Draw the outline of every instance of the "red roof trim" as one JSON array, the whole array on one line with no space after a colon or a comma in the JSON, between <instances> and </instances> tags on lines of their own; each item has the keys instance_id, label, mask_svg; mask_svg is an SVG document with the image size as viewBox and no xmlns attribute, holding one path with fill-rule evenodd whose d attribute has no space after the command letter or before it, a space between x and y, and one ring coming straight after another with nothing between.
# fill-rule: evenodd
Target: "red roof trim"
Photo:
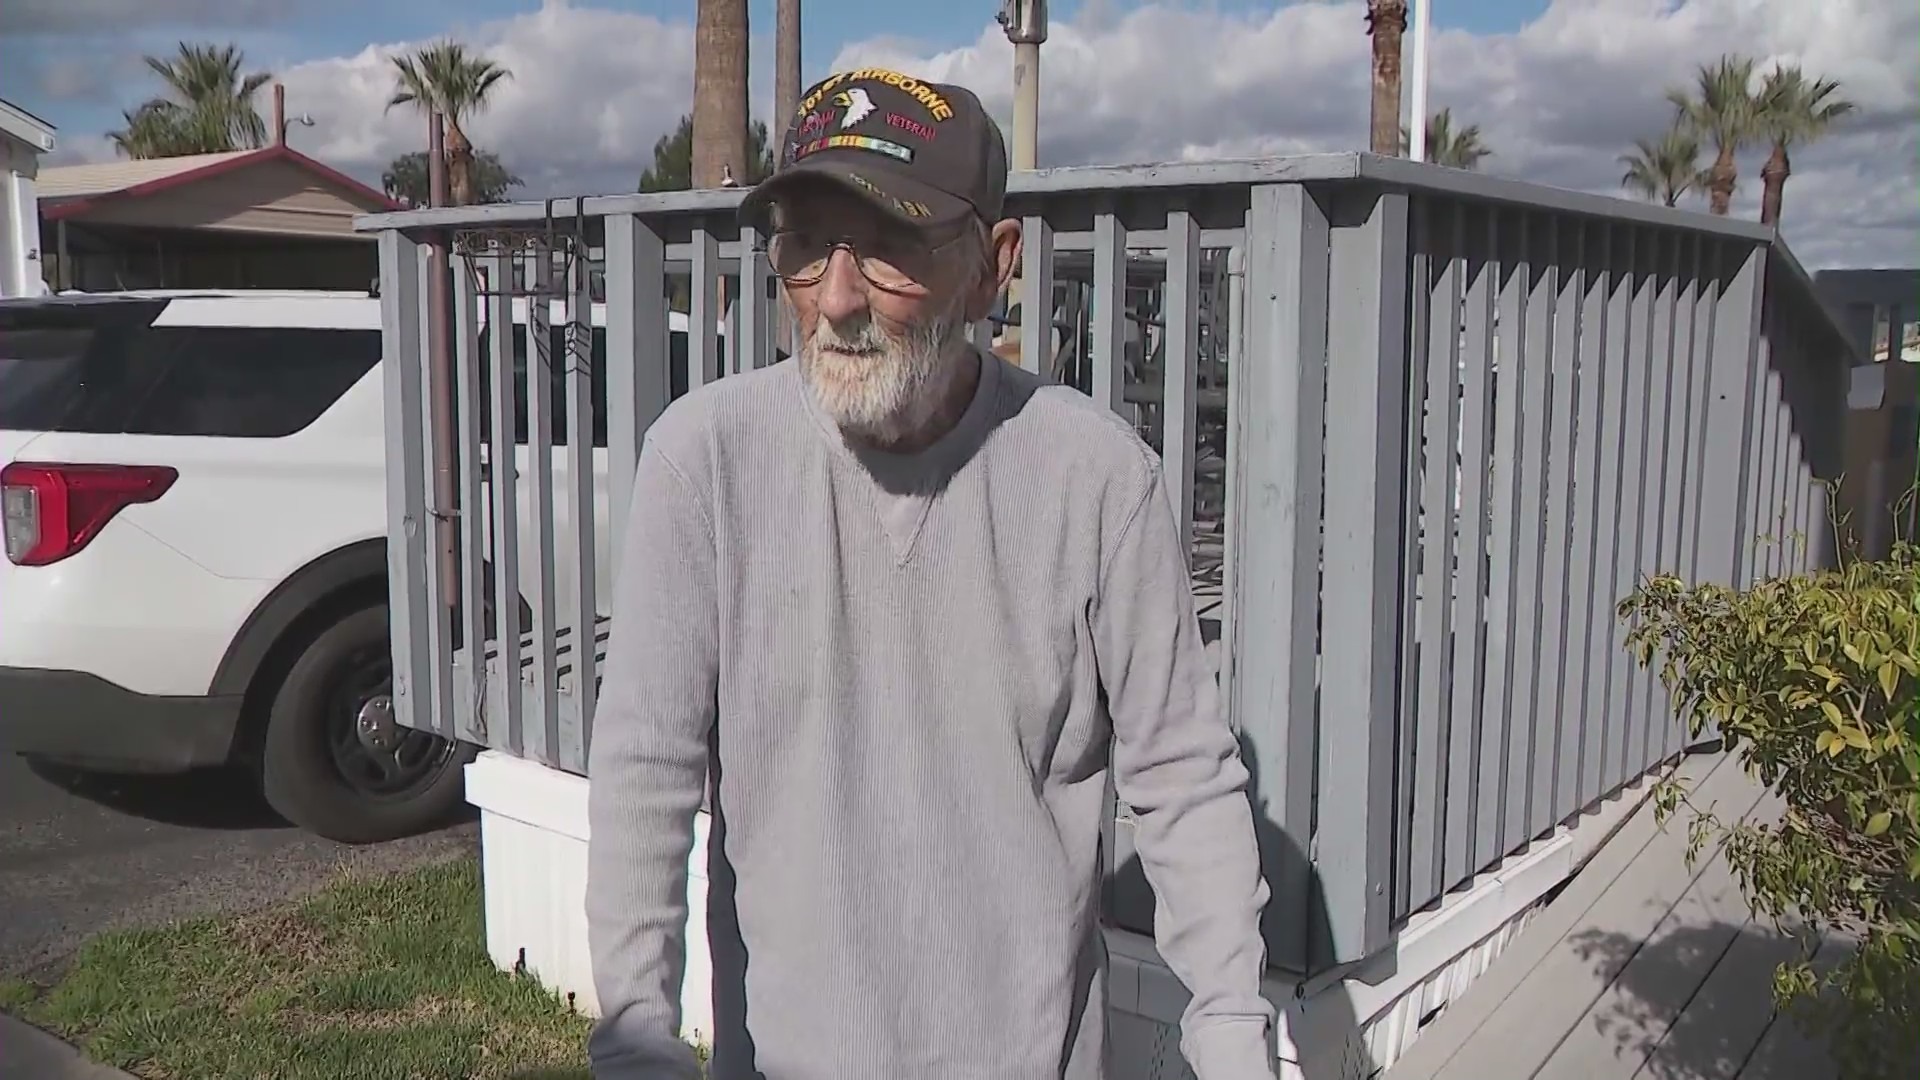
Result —
<instances>
[{"instance_id":1,"label":"red roof trim","mask_svg":"<svg viewBox=\"0 0 1920 1080\"><path fill-rule=\"evenodd\" d=\"M380 210L404 210L406 206L385 194L281 143L242 155L141 183L122 189L43 206L41 215L48 220L70 219L82 216L101 204L150 196L237 170L272 161L285 161L329 183L376 204Z\"/></svg>"}]
</instances>

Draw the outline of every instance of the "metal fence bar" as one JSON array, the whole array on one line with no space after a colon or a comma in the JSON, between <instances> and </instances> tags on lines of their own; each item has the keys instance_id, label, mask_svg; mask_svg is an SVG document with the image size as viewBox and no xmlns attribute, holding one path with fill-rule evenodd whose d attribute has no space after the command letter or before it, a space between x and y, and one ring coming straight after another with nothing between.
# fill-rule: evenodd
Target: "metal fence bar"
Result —
<instances>
[{"instance_id":1,"label":"metal fence bar","mask_svg":"<svg viewBox=\"0 0 1920 1080\"><path fill-rule=\"evenodd\" d=\"M1675 305L1679 279L1677 269L1680 235L1656 232L1654 249L1649 254L1649 268L1654 281L1647 353L1652 365L1650 374L1645 483L1651 485L1643 510L1640 554L1632 587L1638 588L1653 575L1664 572L1671 529L1671 504L1679 497L1672 467L1681 456L1677 449L1685 405L1675 397L1685 384L1685 355L1676 348ZM1638 741L1630 750L1636 771L1667 757L1664 742L1672 717L1658 693L1657 667L1642 667L1629 656L1626 661L1636 676L1630 693L1639 716Z\"/></svg>"},{"instance_id":2,"label":"metal fence bar","mask_svg":"<svg viewBox=\"0 0 1920 1080\"><path fill-rule=\"evenodd\" d=\"M1601 397L1592 525L1592 575L1588 597L1588 641L1584 699L1586 712L1579 792L1575 805L1561 808L1567 813L1608 793L1608 764L1621 743L1620 718L1608 713L1610 682L1614 674L1613 613L1616 601L1614 579L1621 540L1617 517L1621 503L1621 470L1627 410L1626 347L1631 337L1632 269L1635 237L1632 229L1603 225L1602 261L1606 275L1599 348Z\"/></svg>"},{"instance_id":3,"label":"metal fence bar","mask_svg":"<svg viewBox=\"0 0 1920 1080\"><path fill-rule=\"evenodd\" d=\"M459 638L461 670L470 707L453 717L456 736L478 745L488 742L485 705L487 689L486 647L491 627L486 547L491 519L486 499L482 445L486 403L483 393L483 363L478 332L480 309L474 286L481 269L467 255L453 257L454 392L458 447L456 456L459 499L460 606Z\"/></svg>"},{"instance_id":4,"label":"metal fence bar","mask_svg":"<svg viewBox=\"0 0 1920 1080\"><path fill-rule=\"evenodd\" d=\"M737 370L744 371L768 367L773 361L771 326L772 321L771 276L762 238L754 226L746 225L741 228L740 243L744 253L740 256L738 312L740 336L731 345L739 350L741 360Z\"/></svg>"},{"instance_id":5,"label":"metal fence bar","mask_svg":"<svg viewBox=\"0 0 1920 1080\"><path fill-rule=\"evenodd\" d=\"M1397 640L1404 583L1400 537L1409 399L1402 368L1406 336L1407 196L1388 193L1338 201L1331 216L1328 326L1343 328L1328 339L1327 416L1374 418L1373 430L1361 422L1328 424L1326 457L1341 464L1340 483L1326 485L1322 594L1340 599L1326 606L1322 617L1320 779L1316 855L1328 919L1329 963L1368 956L1388 940L1392 910L1388 893L1394 848L1393 791L1396 671L1404 659Z\"/></svg>"},{"instance_id":6,"label":"metal fence bar","mask_svg":"<svg viewBox=\"0 0 1920 1080\"><path fill-rule=\"evenodd\" d=\"M1607 748L1599 790L1610 793L1641 769L1637 748L1643 743L1645 719L1631 690L1638 682L1639 671L1625 651L1624 627L1616 615L1617 603L1633 589L1638 575L1642 547L1644 506L1652 464L1647 453L1648 415L1652 406L1651 387L1655 359L1650 348L1657 232L1633 228L1626 233L1628 251L1623 261L1626 316L1618 350L1624 383L1619 450L1612 458L1614 502L1611 515L1614 551L1608 592L1599 608L1606 633L1607 676L1602 708L1606 720Z\"/></svg>"},{"instance_id":7,"label":"metal fence bar","mask_svg":"<svg viewBox=\"0 0 1920 1080\"><path fill-rule=\"evenodd\" d=\"M1513 691L1518 672L1514 654L1525 635L1516 629L1521 617L1516 602L1525 594L1520 509L1523 486L1523 420L1533 379L1524 354L1525 308L1528 269L1526 259L1526 214L1492 209L1489 213L1488 247L1492 261L1491 306L1493 364L1488 540L1487 594L1480 746L1476 783L1480 793L1476 807L1474 859L1479 863L1499 858L1518 843L1507 841L1510 807L1523 801L1531 733L1513 723ZM1526 517L1537 517L1538 501L1528 501Z\"/></svg>"},{"instance_id":8,"label":"metal fence bar","mask_svg":"<svg viewBox=\"0 0 1920 1080\"><path fill-rule=\"evenodd\" d=\"M1538 836L1557 824L1562 793L1572 796L1578 711L1566 708L1566 690L1577 670L1568 662L1571 623L1573 619L1571 537L1575 501L1576 433L1580 386L1578 377L1579 307L1586 288L1586 272L1579 257L1585 248L1582 226L1549 217L1546 237L1552 270L1546 285L1552 308L1550 339L1551 398L1549 456L1544 484L1547 496L1544 533L1544 565L1540 588L1541 632L1535 656L1538 696L1532 703L1536 718L1535 774L1528 821L1528 836Z\"/></svg>"},{"instance_id":9,"label":"metal fence bar","mask_svg":"<svg viewBox=\"0 0 1920 1080\"><path fill-rule=\"evenodd\" d=\"M718 244L714 236L704 228L696 227L693 233L690 273L687 362L689 391L717 381L722 375L718 336L721 313L718 293L720 266Z\"/></svg>"},{"instance_id":10,"label":"metal fence bar","mask_svg":"<svg viewBox=\"0 0 1920 1080\"><path fill-rule=\"evenodd\" d=\"M1745 582L1748 559L1746 529L1751 498L1746 477L1754 442L1752 399L1759 376L1756 363L1765 289L1767 251L1763 246L1711 242L1708 272L1723 283L1716 299L1708 297L1712 331L1707 353L1708 375L1698 523L1696 578L1732 586Z\"/></svg>"},{"instance_id":11,"label":"metal fence bar","mask_svg":"<svg viewBox=\"0 0 1920 1080\"><path fill-rule=\"evenodd\" d=\"M1395 789L1394 914L1397 919L1419 908L1416 891L1431 875L1416 866L1416 852L1432 853L1431 832L1423 836L1416 830L1415 819L1421 796L1433 797L1419 782L1418 760L1423 666L1431 662L1431 650L1424 648L1421 598L1424 581L1424 549L1430 538L1423 507L1428 381L1432 288L1438 265L1429 240L1429 200L1409 198L1407 232L1409 253L1406 338L1399 346L1405 353L1406 412L1402 421L1407 430L1402 445L1402 513L1398 527L1405 530L1406 564L1399 603L1399 631L1403 647L1395 677L1398 695L1395 740Z\"/></svg>"},{"instance_id":12,"label":"metal fence bar","mask_svg":"<svg viewBox=\"0 0 1920 1080\"><path fill-rule=\"evenodd\" d=\"M1609 393L1606 349L1609 335L1607 300L1614 286L1612 228L1603 222L1593 224L1585 248L1591 260L1587 292L1581 302L1579 372L1581 402L1576 431L1575 522L1572 558L1575 562L1570 661L1578 675L1567 680L1571 709L1576 717L1572 752L1563 745L1562 776L1564 783L1555 811L1559 818L1597 795L1603 718L1594 704L1594 684L1603 677L1604 626L1598 601L1602 528L1597 523L1610 485L1602 485L1602 463L1607 455L1607 410L1618 407L1619 392Z\"/></svg>"},{"instance_id":13,"label":"metal fence bar","mask_svg":"<svg viewBox=\"0 0 1920 1080\"><path fill-rule=\"evenodd\" d=\"M1179 536L1190 546L1193 537L1198 349L1199 343L1200 257L1199 229L1190 212L1177 210L1168 213L1168 246L1163 311L1165 330L1162 379L1163 388L1161 453L1168 493L1172 503ZM1256 199L1263 189L1254 189Z\"/></svg>"},{"instance_id":14,"label":"metal fence bar","mask_svg":"<svg viewBox=\"0 0 1920 1080\"><path fill-rule=\"evenodd\" d=\"M513 257L498 249L489 259L489 342L491 351L489 473L492 508L496 644L487 682L496 697L488 703L492 715L503 721L499 728L514 747L525 747L522 653L524 627L520 608L518 499L519 475L516 446L517 429L514 348L519 332L512 309Z\"/></svg>"},{"instance_id":15,"label":"metal fence bar","mask_svg":"<svg viewBox=\"0 0 1920 1080\"><path fill-rule=\"evenodd\" d=\"M1231 684L1229 705L1253 778L1253 800L1271 897L1262 919L1271 964L1299 971L1310 967L1307 912L1312 908L1311 864L1302 843L1312 832L1316 729L1315 673L1320 612L1320 534L1328 344L1328 220L1316 198L1302 185L1270 185L1252 189L1249 213L1247 356L1229 385L1245 423L1240 434L1244 483L1266 495L1234 506L1231 530L1236 596L1230 612L1256 616L1235 622L1234 641L1263 660L1242 670ZM1169 281L1197 282L1197 268L1191 260ZM1192 428L1175 424L1174 430L1190 445Z\"/></svg>"},{"instance_id":16,"label":"metal fence bar","mask_svg":"<svg viewBox=\"0 0 1920 1080\"><path fill-rule=\"evenodd\" d=\"M1094 218L1094 247L1092 345L1092 396L1098 402L1123 416L1128 415L1123 399L1125 380L1125 329L1126 235L1117 215L1110 211L1103 211Z\"/></svg>"},{"instance_id":17,"label":"metal fence bar","mask_svg":"<svg viewBox=\"0 0 1920 1080\"><path fill-rule=\"evenodd\" d=\"M582 767L587 736L597 701L599 660L596 647L598 600L597 534L600 516L596 500L595 449L604 419L597 417L593 396L594 370L591 279L584 238L577 238L578 247L568 262L568 330L565 354L565 384L568 407L568 510L572 572L568 587L571 627L574 708L560 710L558 736L561 747L580 747ZM599 373L603 385L608 385L606 372Z\"/></svg>"},{"instance_id":18,"label":"metal fence bar","mask_svg":"<svg viewBox=\"0 0 1920 1080\"><path fill-rule=\"evenodd\" d=\"M432 442L435 391L432 385L432 336L436 331L433 291L447 288L443 261L430 248L419 264L418 294L422 299L420 333L412 362L420 367L418 427L426 439L420 462L425 502L419 517L426 540L426 566L417 597L416 617L425 622L426 660L429 668L427 684L415 686L430 718L427 729L445 737L454 732L454 697L452 597L447 586L456 568L442 564L445 557L439 533L444 521L451 527L453 506L442 505L436 497L434 448Z\"/></svg>"},{"instance_id":19,"label":"metal fence bar","mask_svg":"<svg viewBox=\"0 0 1920 1080\"><path fill-rule=\"evenodd\" d=\"M1595 300L1606 279L1599 259L1589 260L1587 254L1601 252L1597 229L1575 221L1569 224L1572 246L1573 289L1563 297L1569 377L1574 382L1573 410L1564 447L1570 459L1564 480L1569 509L1565 562L1567 586L1561 668L1545 706L1556 711L1560 720L1555 758L1556 774L1553 799L1545 808L1548 826L1564 817L1563 806L1578 805L1585 730L1585 683L1592 569L1593 523L1597 435L1601 389L1598 368L1598 345L1602 334L1601 305Z\"/></svg>"},{"instance_id":20,"label":"metal fence bar","mask_svg":"<svg viewBox=\"0 0 1920 1080\"><path fill-rule=\"evenodd\" d=\"M1500 849L1511 853L1528 839L1538 780L1551 769L1553 714L1535 708L1547 591L1543 578L1550 490L1548 479L1551 443L1552 321L1558 274L1551 255L1554 230L1551 220L1525 212L1517 216L1519 228L1506 230L1511 243L1511 282L1501 306L1503 345L1502 357L1512 357L1519 382L1505 398L1518 410L1519 436L1508 467L1516 483L1510 517L1515 540L1511 573L1495 573L1495 582L1509 581L1512 595L1505 605L1512 630L1505 652L1510 670L1504 708L1509 717Z\"/></svg>"},{"instance_id":21,"label":"metal fence bar","mask_svg":"<svg viewBox=\"0 0 1920 1080\"><path fill-rule=\"evenodd\" d=\"M557 762L559 734L558 671L554 557L556 553L554 480L553 367L551 320L551 252L544 243L535 245L535 253L523 260L523 270L531 287L527 302L527 343L525 373L528 440L527 459L531 471L525 561L530 571L523 580L531 615L531 709L526 746L531 757L544 762Z\"/></svg>"},{"instance_id":22,"label":"metal fence bar","mask_svg":"<svg viewBox=\"0 0 1920 1080\"><path fill-rule=\"evenodd\" d=\"M1052 227L1043 215L1034 215L1024 218L1022 231L1023 249L1021 280L1020 363L1023 368L1044 377L1051 375L1054 352L1052 343L1054 300L1054 239Z\"/></svg>"},{"instance_id":23,"label":"metal fence bar","mask_svg":"<svg viewBox=\"0 0 1920 1080\"><path fill-rule=\"evenodd\" d=\"M1450 667L1450 725L1448 735L1443 869L1447 886L1468 878L1495 856L1490 828L1481 834L1479 801L1498 801L1499 789L1480 787L1482 754L1501 744L1485 744L1485 701L1486 593L1488 585L1489 469L1494 466L1490 428L1501 369L1493 352L1498 240L1495 230L1496 210L1474 208L1456 216L1454 240L1461 257L1464 291L1458 332L1459 430L1457 441L1458 508Z\"/></svg>"},{"instance_id":24,"label":"metal fence bar","mask_svg":"<svg viewBox=\"0 0 1920 1080\"><path fill-rule=\"evenodd\" d=\"M427 551L433 528L424 513L428 499L423 387L424 261L423 246L404 234L386 231L377 240L383 287L381 293L387 472L386 497L389 526L388 557L390 636L393 658L395 715L399 723L432 731L437 721L430 698L432 678L428 618L421 604L430 567Z\"/></svg>"}]
</instances>

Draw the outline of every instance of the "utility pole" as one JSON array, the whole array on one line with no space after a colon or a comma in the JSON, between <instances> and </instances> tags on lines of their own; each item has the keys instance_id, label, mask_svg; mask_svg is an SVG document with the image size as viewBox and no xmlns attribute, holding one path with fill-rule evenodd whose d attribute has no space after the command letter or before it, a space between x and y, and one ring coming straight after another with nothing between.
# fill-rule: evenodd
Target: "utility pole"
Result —
<instances>
[{"instance_id":1,"label":"utility pole","mask_svg":"<svg viewBox=\"0 0 1920 1080\"><path fill-rule=\"evenodd\" d=\"M1004 0L997 19L1014 47L1014 112L1010 167L1014 170L1031 170L1036 168L1040 91L1040 46L1047 38L1047 0Z\"/></svg>"},{"instance_id":2,"label":"utility pole","mask_svg":"<svg viewBox=\"0 0 1920 1080\"><path fill-rule=\"evenodd\" d=\"M1040 46L1047 37L1047 0L1003 0L1002 9L996 17L1014 48L1014 113L1009 165L1012 171L1034 170L1037 166L1037 151L1040 90ZM1022 294L1022 282L1018 270L1009 280L1002 307L1009 313ZM1021 319L1051 320L1052 311L1028 312L1022 307Z\"/></svg>"}]
</instances>

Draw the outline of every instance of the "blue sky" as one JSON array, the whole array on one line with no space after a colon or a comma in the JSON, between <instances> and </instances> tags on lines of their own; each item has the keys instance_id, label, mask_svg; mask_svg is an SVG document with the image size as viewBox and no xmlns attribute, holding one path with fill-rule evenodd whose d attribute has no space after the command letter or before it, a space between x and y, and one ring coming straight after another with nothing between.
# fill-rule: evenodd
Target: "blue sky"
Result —
<instances>
[{"instance_id":1,"label":"blue sky","mask_svg":"<svg viewBox=\"0 0 1920 1080\"><path fill-rule=\"evenodd\" d=\"M140 53L169 53L177 39L231 41L243 47L251 65L277 70L308 60L354 54L369 45L461 34L482 23L539 9L539 0L338 0L316 3L276 0L19 0L23 13L0 41L0 94L70 133L96 133L119 125L120 111L136 105L154 85L137 64ZM845 44L884 36L906 40L918 51L934 51L973 42L998 9L993 0L929 0L895 6L884 19L870 0L803 0L803 33L807 76L816 75ZM1547 8L1549 0L1435 0L1435 26L1484 33L1512 32ZM691 22L694 0L582 0L577 4L649 15L671 22ZM1277 0L1190 0L1180 6L1227 13L1272 10ZM756 38L772 33L773 0L754 0L751 13ZM1051 7L1055 23L1075 19L1090 5L1084 0L1062 0ZM1098 8L1116 15L1137 4L1137 0L1092 0Z\"/></svg>"}]
</instances>

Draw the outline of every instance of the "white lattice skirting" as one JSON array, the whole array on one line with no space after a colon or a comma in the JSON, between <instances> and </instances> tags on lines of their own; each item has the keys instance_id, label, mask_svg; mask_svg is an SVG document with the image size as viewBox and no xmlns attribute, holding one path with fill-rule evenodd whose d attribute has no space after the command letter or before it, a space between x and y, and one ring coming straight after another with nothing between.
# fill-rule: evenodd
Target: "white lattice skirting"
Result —
<instances>
[{"instance_id":1,"label":"white lattice skirting","mask_svg":"<svg viewBox=\"0 0 1920 1080\"><path fill-rule=\"evenodd\" d=\"M1570 876L1643 796L1639 786L1604 804L1571 829L1565 827L1410 921L1391 950L1343 977L1300 988L1287 980L1270 980L1266 993L1283 1011L1276 1049L1281 1080L1365 1079L1391 1066L1412 1044L1424 1021L1459 997L1526 925L1553 887ZM586 876L587 780L490 750L467 767L467 798L480 810L487 947L496 965L532 975L590 1015L597 1013L582 910ZM1192 1076L1178 1052L1177 1022L1188 996L1142 936L1116 931L1109 935L1111 1028L1117 1080L1183 1080ZM689 951L682 1001L685 1034L700 1042L712 1031L711 969L705 947L707 818L698 818L689 877Z\"/></svg>"}]
</instances>

